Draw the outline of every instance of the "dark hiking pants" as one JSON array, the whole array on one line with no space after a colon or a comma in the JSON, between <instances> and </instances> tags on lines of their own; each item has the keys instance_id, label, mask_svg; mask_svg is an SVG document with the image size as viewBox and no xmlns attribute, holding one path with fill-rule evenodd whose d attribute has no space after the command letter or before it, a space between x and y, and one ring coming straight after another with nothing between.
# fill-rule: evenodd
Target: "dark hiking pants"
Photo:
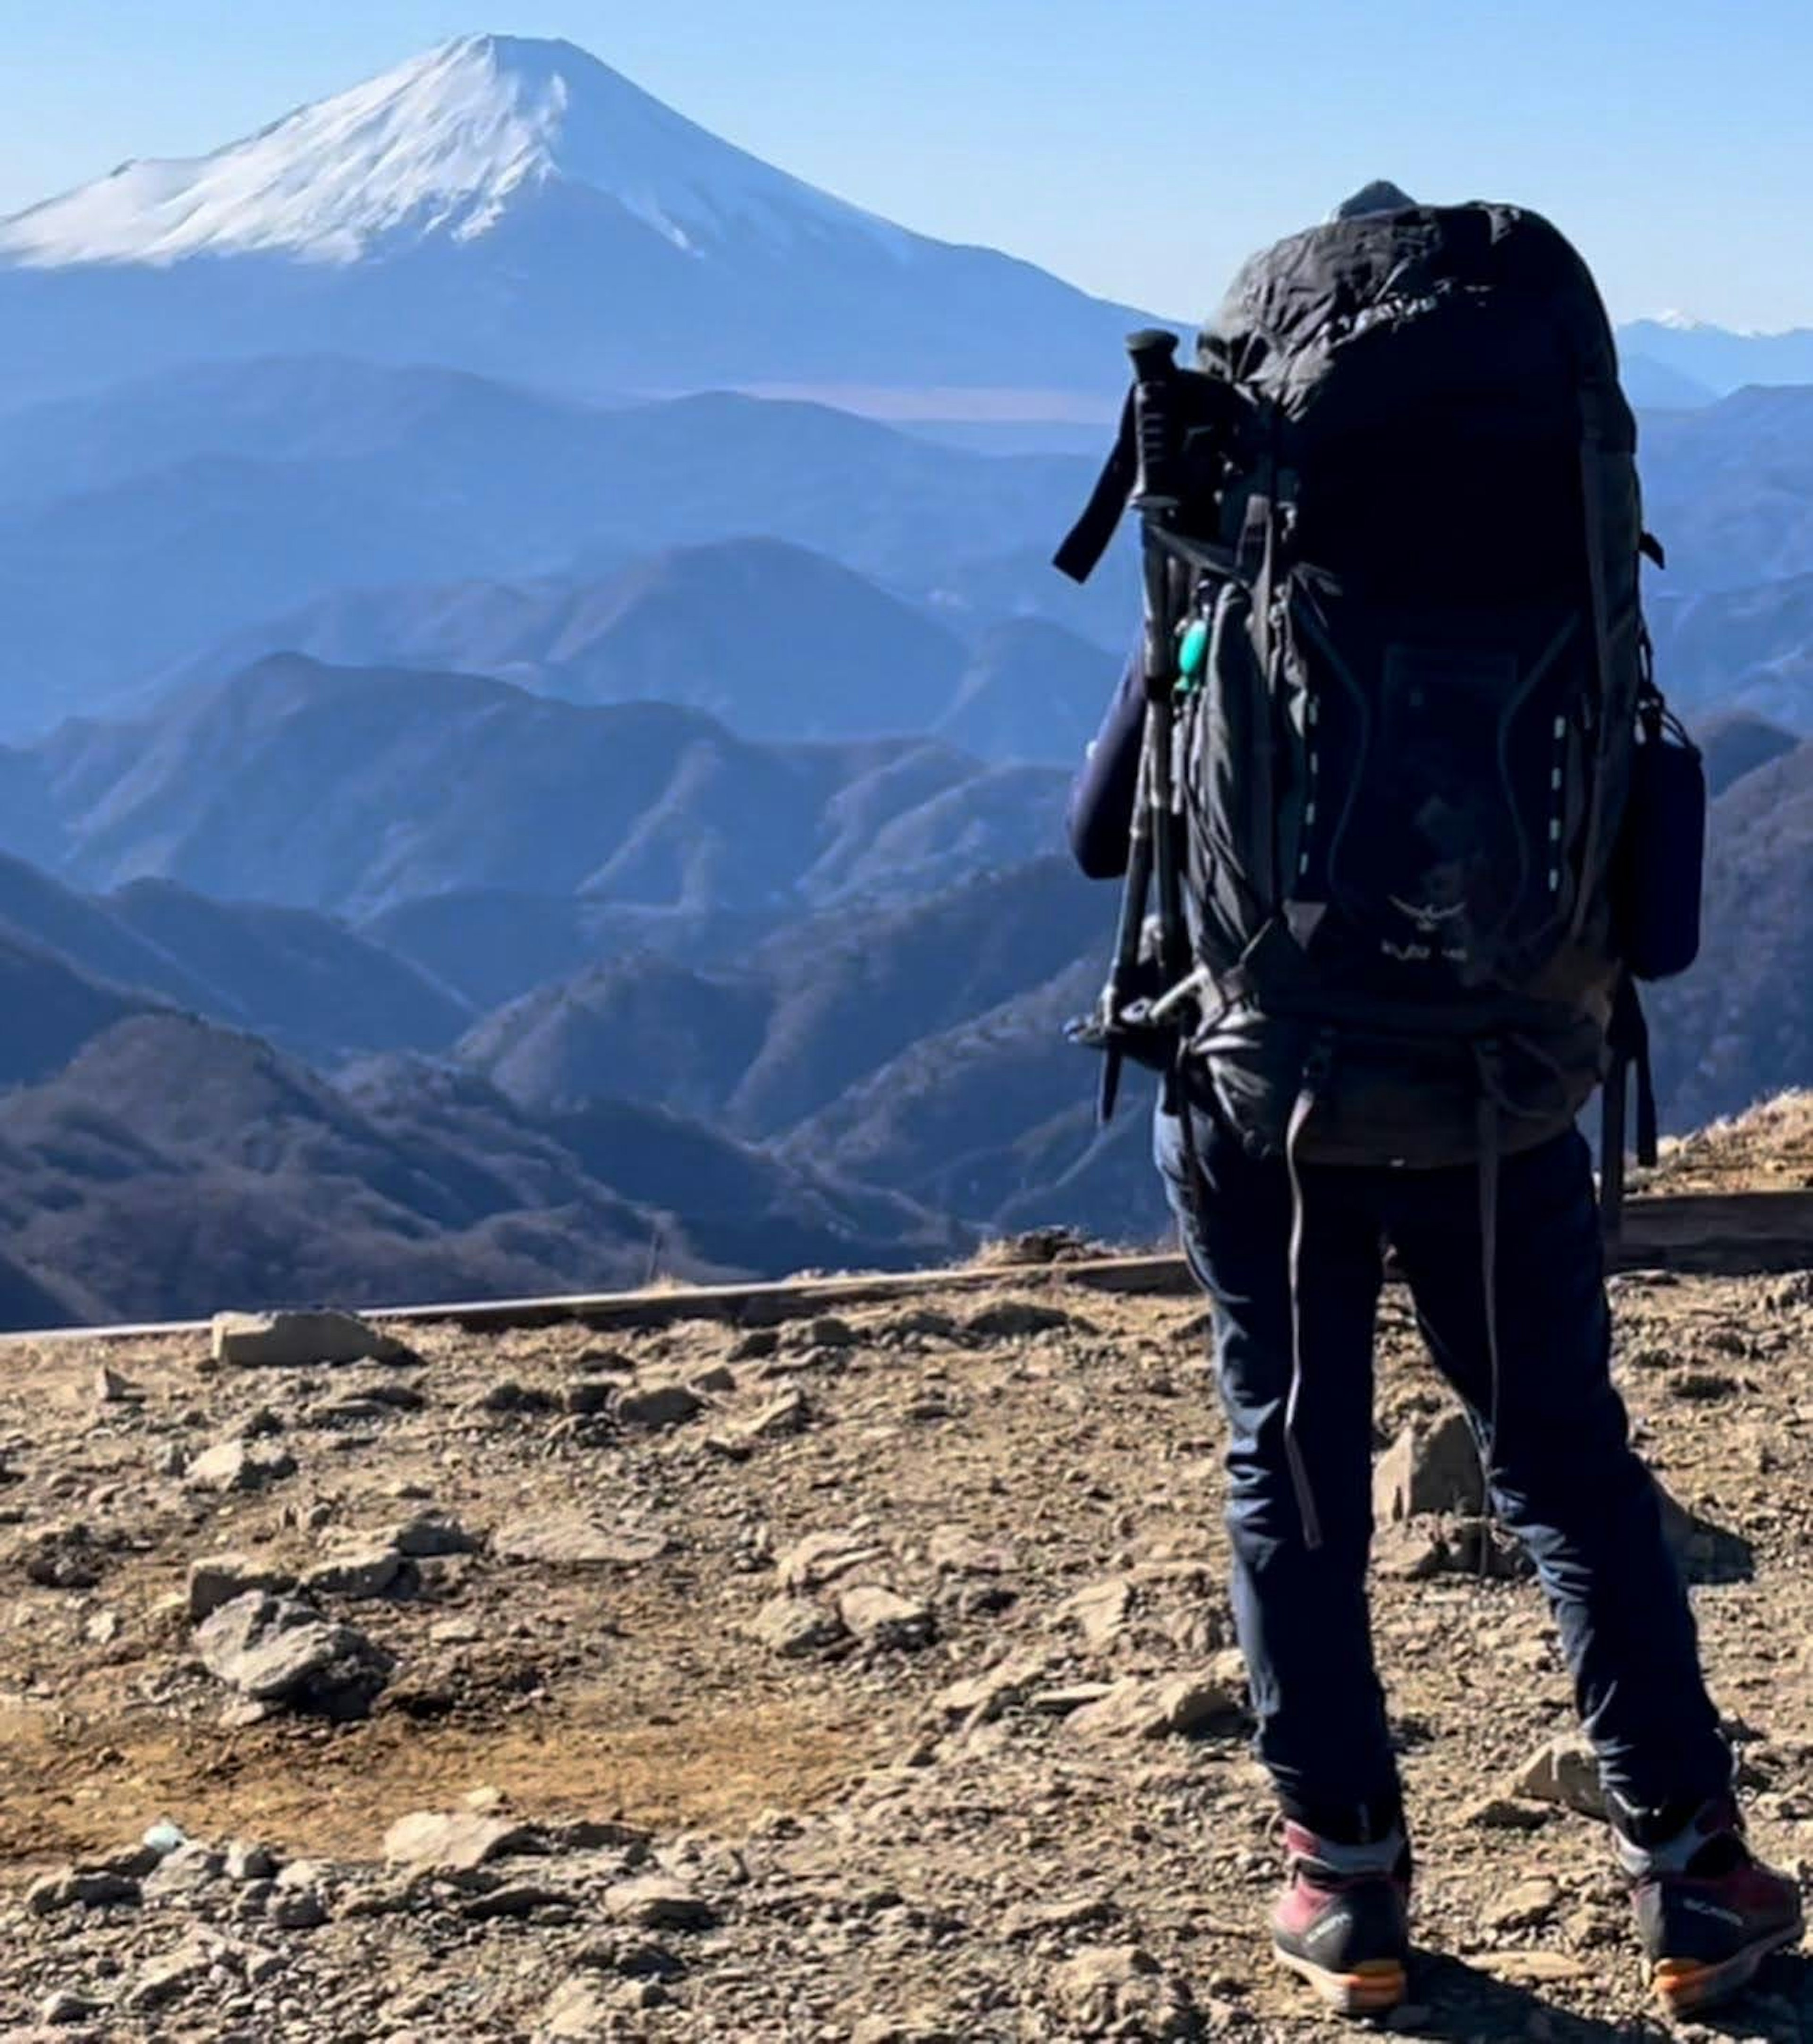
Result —
<instances>
[{"instance_id":1,"label":"dark hiking pants","mask_svg":"<svg viewBox=\"0 0 1813 2044\"><path fill-rule=\"evenodd\" d=\"M1213 1116L1197 1115L1201 1182L1187 1170L1176 1119L1159 1114L1155 1151L1193 1271L1214 1303L1217 1374L1230 1424L1227 1456L1235 1612L1258 1723L1258 1748L1289 1815L1333 1837L1392 1820L1398 1780L1369 1636L1366 1575L1370 1534L1373 1331L1385 1245L1396 1252L1431 1354L1483 1438L1492 1403L1476 1173L1306 1166L1300 1291L1303 1359L1296 1435L1323 1544L1306 1543L1286 1450L1285 1416L1293 1366L1288 1251L1293 1201L1282 1162L1254 1159ZM1629 1444L1626 1412L1610 1378L1610 1330L1596 1203L1586 1144L1572 1131L1501 1164L1497 1256L1500 1379L1496 1436L1486 1451L1496 1508L1530 1552L1558 1622L1583 1720L1609 1786L1627 1801L1650 1808L1727 1789L1731 1765L1699 1667L1695 1627L1646 1470Z\"/></svg>"}]
</instances>

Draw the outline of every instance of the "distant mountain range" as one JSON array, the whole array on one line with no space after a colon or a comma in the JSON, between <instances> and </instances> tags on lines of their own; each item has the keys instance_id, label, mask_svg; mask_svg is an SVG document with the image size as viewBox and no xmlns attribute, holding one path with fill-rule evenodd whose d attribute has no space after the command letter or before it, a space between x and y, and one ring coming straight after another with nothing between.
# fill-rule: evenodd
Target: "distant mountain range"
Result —
<instances>
[{"instance_id":1,"label":"distant mountain range","mask_svg":"<svg viewBox=\"0 0 1813 2044\"><path fill-rule=\"evenodd\" d=\"M1813 328L1802 328L1774 332L1738 332L1696 319L1671 316L1633 321L1619 329L1619 341L1627 366L1634 359L1650 375L1660 374L1677 379L1678 402L1692 403L1695 392L1712 398L1726 396L1750 385L1813 385ZM1663 386L1661 394L1642 401L1660 405L1669 402Z\"/></svg>"},{"instance_id":2,"label":"distant mountain range","mask_svg":"<svg viewBox=\"0 0 1813 2044\"><path fill-rule=\"evenodd\" d=\"M1137 1089L1108 1132L1092 1125L1093 1064L1060 1034L1099 986L1114 901L1054 855L987 861L940 886L934 865L914 886L751 906L732 866L706 865L696 898L666 916L609 894L446 893L405 861L426 889L351 928L307 910L233 908L159 882L86 897L19 862L0 862L0 970L13 1020L1 1039L0 1218L10 1230L0 1320L199 1312L230 1301L490 1294L634 1282L653 1265L687 1274L910 1262L948 1254L988 1230L1065 1221L1123 1241L1155 1239L1163 1224ZM1694 975L1652 996L1665 1112L1684 1127L1804 1077L1813 1049L1803 888L1813 847L1813 746L1743 717L1715 721L1706 732L1716 784L1705 957ZM214 813L292 827L271 791L286 786L307 805L305 766L338 756L321 731L290 758L216 755L210 778ZM371 740L365 712L384 679L282 674L244 681L254 724L264 690L296 688L318 718ZM102 751L67 770L126 821L133 810ZM545 705L490 682L490 700L579 720L690 715ZM747 748L730 754L752 775L786 755ZM357 834L352 813L319 812L323 835ZM176 813L154 802L142 821L156 843ZM155 754L142 732L115 761Z\"/></svg>"},{"instance_id":3,"label":"distant mountain range","mask_svg":"<svg viewBox=\"0 0 1813 2044\"><path fill-rule=\"evenodd\" d=\"M222 678L267 651L302 650L340 663L481 669L587 701L652 697L705 705L750 736L934 728L959 686L949 670L1000 626L1039 617L1104 651L1124 647L1137 610L1127 543L1089 590L1076 590L1049 567L1051 548L1087 494L1095 464L1081 456L972 454L821 407L718 395L609 411L458 374L289 359L172 372L150 382L0 416L0 643L8 655L0 734L29 734L64 715L114 714L171 687ZM1642 444L1647 513L1669 548L1669 571L1654 582L1659 623L1684 600L1792 580L1813 559L1813 389L1751 390L1699 409L1651 415ZM1734 699L1799 726L1807 713L1764 672L1742 682L1730 661L1692 682L1696 702ZM1777 640L1745 632L1745 670L1790 663L1804 639L1785 611ZM1003 689L965 732L998 733ZM1024 751L1031 716L1007 736Z\"/></svg>"},{"instance_id":4,"label":"distant mountain range","mask_svg":"<svg viewBox=\"0 0 1813 2044\"><path fill-rule=\"evenodd\" d=\"M988 766L928 736L764 747L737 738L699 711L652 702L594 708L534 697L509 684L469 675L331 668L294 655L274 656L230 682L133 724L70 724L12 763L53 822L50 863L79 885L106 889L155 878L213 895L359 916L448 892L476 889L586 898L647 912L737 913L774 919L845 897L912 897L1043 849L1056 840L1066 777L1054 768Z\"/></svg>"},{"instance_id":5,"label":"distant mountain range","mask_svg":"<svg viewBox=\"0 0 1813 2044\"><path fill-rule=\"evenodd\" d=\"M25 396L100 385L175 363L304 350L459 367L588 394L755 386L970 393L971 412L1023 416L1028 391L1050 394L1052 413L1114 390L1124 332L1148 321L992 250L954 246L913 233L816 190L709 135L570 43L475 35L452 42L201 159L133 163L0 224L0 382Z\"/></svg>"},{"instance_id":6,"label":"distant mountain range","mask_svg":"<svg viewBox=\"0 0 1813 2044\"><path fill-rule=\"evenodd\" d=\"M450 582L609 578L633 555L755 535L806 548L913 595L931 597L946 565L1017 546L1047 556L1090 483L1091 463L1066 455L992 457L939 445L822 407L716 395L611 412L444 373L284 360L202 370L0 418L0 640L10 656L0 730L17 732L115 705L198 659L222 639L306 608L359 607L378 585L412 585L405 607L447 605ZM712 609L725 631L741 592L730 590ZM286 644L267 629L252 634L259 650ZM1047 567L1038 578L1062 601L1058 578Z\"/></svg>"}]
</instances>

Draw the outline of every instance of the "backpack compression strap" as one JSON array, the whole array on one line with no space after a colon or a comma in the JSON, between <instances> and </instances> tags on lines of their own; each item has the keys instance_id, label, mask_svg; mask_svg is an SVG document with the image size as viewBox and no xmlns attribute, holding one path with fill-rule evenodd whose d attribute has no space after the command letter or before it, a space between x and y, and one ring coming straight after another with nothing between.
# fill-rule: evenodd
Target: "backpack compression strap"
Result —
<instances>
[{"instance_id":1,"label":"backpack compression strap","mask_svg":"<svg viewBox=\"0 0 1813 2044\"><path fill-rule=\"evenodd\" d=\"M1135 396L1130 390L1124 403L1117 436L1085 510L1054 555L1053 566L1078 585L1086 583L1108 548L1136 484L1139 467Z\"/></svg>"}]
</instances>

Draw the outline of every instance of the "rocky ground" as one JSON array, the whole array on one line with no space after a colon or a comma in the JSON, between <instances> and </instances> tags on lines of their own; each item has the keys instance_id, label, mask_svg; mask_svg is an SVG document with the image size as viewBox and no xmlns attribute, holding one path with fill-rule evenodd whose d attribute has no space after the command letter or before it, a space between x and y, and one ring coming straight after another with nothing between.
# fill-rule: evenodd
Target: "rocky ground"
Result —
<instances>
[{"instance_id":1,"label":"rocky ground","mask_svg":"<svg viewBox=\"0 0 1813 2044\"><path fill-rule=\"evenodd\" d=\"M1333 2034L1255 1940L1277 1869L1267 1802L1248 1754L1221 1584L1220 1436L1195 1303L1096 1295L1033 1270L995 1293L924 1297L753 1333L700 1321L609 1343L573 1328L494 1336L412 1329L409 1350L344 1365L217 1362L205 1337L9 1345L0 1394L0 2036L366 2044L563 2038L844 2044ZM1651 2032L1622 1902L1567 1733L1567 1683L1537 1596L1466 1510L1469 1477L1401 1299L1387 1299L1379 1435L1381 1535L1377 1620L1424 1861L1416 2002L1392 2027L1425 2037L1584 2039ZM1770 1854L1812 1873L1813 1278L1677 1280L1642 1273L1619 1281L1623 1379L1647 1450L1673 1496L1709 1656ZM1784 1959L1733 2019L1739 2034L1813 2036L1813 1976Z\"/></svg>"}]
</instances>

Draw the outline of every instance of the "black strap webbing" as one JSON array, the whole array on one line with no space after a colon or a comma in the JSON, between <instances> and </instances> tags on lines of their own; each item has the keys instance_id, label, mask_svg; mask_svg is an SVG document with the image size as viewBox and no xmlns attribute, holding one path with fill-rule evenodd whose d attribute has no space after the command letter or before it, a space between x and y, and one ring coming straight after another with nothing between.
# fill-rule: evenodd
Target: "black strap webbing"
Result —
<instances>
[{"instance_id":1,"label":"black strap webbing","mask_svg":"<svg viewBox=\"0 0 1813 2044\"><path fill-rule=\"evenodd\" d=\"M1083 513L1053 559L1058 570L1077 584L1085 583L1108 550L1137 482L1139 466L1134 394L1130 392L1125 402L1117 438Z\"/></svg>"}]
</instances>

